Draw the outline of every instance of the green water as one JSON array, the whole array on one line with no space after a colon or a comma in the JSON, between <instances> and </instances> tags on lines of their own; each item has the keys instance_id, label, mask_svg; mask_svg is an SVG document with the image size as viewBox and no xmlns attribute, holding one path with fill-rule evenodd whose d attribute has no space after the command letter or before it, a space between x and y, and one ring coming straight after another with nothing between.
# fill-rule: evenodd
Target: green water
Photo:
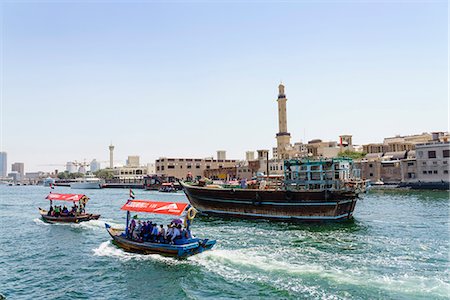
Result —
<instances>
[{"instance_id":1,"label":"green water","mask_svg":"<svg viewBox=\"0 0 450 300\"><path fill-rule=\"evenodd\" d=\"M236 298L257 299L263 298L296 299L448 299L450 291L449 265L449 195L445 192L371 192L357 203L353 222L334 224L292 224L261 221L226 220L218 218L196 218L192 232L198 236L218 239L214 250L181 261L156 255L148 256L126 253L114 246L104 228L104 221L116 226L123 226L125 215L120 208L127 198L128 190L105 189L101 190L76 190L90 195L89 211L103 214L101 220L71 225L51 225L40 221L37 207L48 207L45 198L49 188L28 186L18 187L0 186L0 293L10 299L224 299ZM166 201L187 201L183 194L166 194L136 190L136 198ZM151 220L166 223L170 218L158 216ZM75 192L67 188L57 188L55 192Z\"/></svg>"}]
</instances>

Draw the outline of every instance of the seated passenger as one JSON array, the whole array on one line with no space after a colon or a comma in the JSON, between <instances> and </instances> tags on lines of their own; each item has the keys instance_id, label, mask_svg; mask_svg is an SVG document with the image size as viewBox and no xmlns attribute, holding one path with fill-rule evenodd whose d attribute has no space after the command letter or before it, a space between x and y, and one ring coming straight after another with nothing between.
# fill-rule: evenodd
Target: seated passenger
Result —
<instances>
[{"instance_id":1,"label":"seated passenger","mask_svg":"<svg viewBox=\"0 0 450 300\"><path fill-rule=\"evenodd\" d=\"M129 234L128 238L132 239L133 235L136 225L134 218L130 223L128 232L128 236Z\"/></svg>"},{"instance_id":2,"label":"seated passenger","mask_svg":"<svg viewBox=\"0 0 450 300\"><path fill-rule=\"evenodd\" d=\"M165 237L165 241L168 242L170 241L172 236L173 232L172 224L168 224L167 227L167 229Z\"/></svg>"},{"instance_id":3,"label":"seated passenger","mask_svg":"<svg viewBox=\"0 0 450 300\"><path fill-rule=\"evenodd\" d=\"M60 215L60 206L55 206L54 211L54 216L59 217Z\"/></svg>"},{"instance_id":4,"label":"seated passenger","mask_svg":"<svg viewBox=\"0 0 450 300\"><path fill-rule=\"evenodd\" d=\"M142 228L142 222L139 220L137 225L135 229L133 237L137 240L141 240L140 239Z\"/></svg>"},{"instance_id":5,"label":"seated passenger","mask_svg":"<svg viewBox=\"0 0 450 300\"><path fill-rule=\"evenodd\" d=\"M171 243L173 244L175 239L181 238L180 237L181 233L179 228L176 226L174 226L173 229L173 233L171 239ZM178 226L181 228L181 225Z\"/></svg>"},{"instance_id":6,"label":"seated passenger","mask_svg":"<svg viewBox=\"0 0 450 300\"><path fill-rule=\"evenodd\" d=\"M157 224L155 223L152 229L151 238L152 241L157 241L157 239L159 232Z\"/></svg>"},{"instance_id":7,"label":"seated passenger","mask_svg":"<svg viewBox=\"0 0 450 300\"><path fill-rule=\"evenodd\" d=\"M157 238L159 242L164 243L165 241L165 230L163 225L161 223L160 228L158 235L158 238Z\"/></svg>"}]
</instances>

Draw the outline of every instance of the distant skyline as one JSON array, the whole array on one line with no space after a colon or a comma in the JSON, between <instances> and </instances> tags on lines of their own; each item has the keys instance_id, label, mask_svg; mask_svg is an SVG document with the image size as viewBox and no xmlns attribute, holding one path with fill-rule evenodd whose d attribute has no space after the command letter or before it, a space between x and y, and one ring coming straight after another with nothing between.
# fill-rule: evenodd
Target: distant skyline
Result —
<instances>
[{"instance_id":1,"label":"distant skyline","mask_svg":"<svg viewBox=\"0 0 450 300\"><path fill-rule=\"evenodd\" d=\"M64 164L70 160L109 161L109 143L115 144L115 160L125 161L128 155L140 155L142 163L152 162L160 156L184 156L199 157L216 156L216 150L226 150L228 158L244 159L246 150L269 149L276 146L277 118L277 87L281 80L286 87L288 128L293 142L317 139L337 141L340 134L352 134L355 145L382 141L384 137L448 130L448 1L372 1L358 2L352 1L244 2L134 2L32 2L3 1L1 5L1 128L0 151L8 152L8 171L14 162L25 162L25 172L64 170Z\"/></svg>"}]
</instances>

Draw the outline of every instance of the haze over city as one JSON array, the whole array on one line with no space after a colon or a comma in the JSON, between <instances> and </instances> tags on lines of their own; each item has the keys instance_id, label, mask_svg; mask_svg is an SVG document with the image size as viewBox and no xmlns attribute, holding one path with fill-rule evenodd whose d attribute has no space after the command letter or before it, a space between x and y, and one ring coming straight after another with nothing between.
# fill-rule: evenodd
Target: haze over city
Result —
<instances>
[{"instance_id":1,"label":"haze over city","mask_svg":"<svg viewBox=\"0 0 450 300\"><path fill-rule=\"evenodd\" d=\"M340 134L352 134L355 144L378 142L389 136L448 130L448 76L447 2L363 3L329 1L318 3L304 2L288 3L107 3L5 2L1 4L2 26L2 76L1 151L8 152L8 162L23 161L27 171L52 170L70 160L108 160L108 144L115 144L115 159L125 161L127 155L141 155L141 162L152 162L160 156L212 157L218 149L225 149L229 158L243 159L246 150L269 149L276 145L277 119L277 87L281 80L286 87L288 129L294 142L314 139L337 140Z\"/></svg>"}]
</instances>

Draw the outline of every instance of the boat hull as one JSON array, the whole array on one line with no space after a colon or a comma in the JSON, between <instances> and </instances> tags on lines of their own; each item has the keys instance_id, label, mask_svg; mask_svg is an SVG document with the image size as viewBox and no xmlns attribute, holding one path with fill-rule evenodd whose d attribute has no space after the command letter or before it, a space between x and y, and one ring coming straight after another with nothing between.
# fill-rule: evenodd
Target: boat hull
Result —
<instances>
[{"instance_id":1,"label":"boat hull","mask_svg":"<svg viewBox=\"0 0 450 300\"><path fill-rule=\"evenodd\" d=\"M123 232L124 231L112 228L109 224L105 224L106 229L112 238L114 244L128 252L144 254L159 254L165 256L184 258L209 250L215 245L216 241L214 240L201 240L198 242L193 242L188 244L178 245L165 244L161 243L141 242L130 240L125 237Z\"/></svg>"},{"instance_id":2,"label":"boat hull","mask_svg":"<svg viewBox=\"0 0 450 300\"><path fill-rule=\"evenodd\" d=\"M57 217L53 216L49 216L47 215L48 211L43 209L39 208L40 213L43 220L49 223L77 223L86 221L95 220L99 219L100 215L98 214L84 214L76 216L61 216Z\"/></svg>"},{"instance_id":3,"label":"boat hull","mask_svg":"<svg viewBox=\"0 0 450 300\"><path fill-rule=\"evenodd\" d=\"M77 182L73 183L70 183L70 187L73 189L100 189L102 188L102 184L99 182Z\"/></svg>"},{"instance_id":4,"label":"boat hull","mask_svg":"<svg viewBox=\"0 0 450 300\"><path fill-rule=\"evenodd\" d=\"M314 222L347 220L353 218L353 213L357 200L357 194L353 192L335 191L295 191L273 190L243 189L219 188L209 188L192 186L182 183L184 191L190 203L194 207L201 213L206 215L221 216L252 219L264 219L273 220L306 222L310 221Z\"/></svg>"}]
</instances>

